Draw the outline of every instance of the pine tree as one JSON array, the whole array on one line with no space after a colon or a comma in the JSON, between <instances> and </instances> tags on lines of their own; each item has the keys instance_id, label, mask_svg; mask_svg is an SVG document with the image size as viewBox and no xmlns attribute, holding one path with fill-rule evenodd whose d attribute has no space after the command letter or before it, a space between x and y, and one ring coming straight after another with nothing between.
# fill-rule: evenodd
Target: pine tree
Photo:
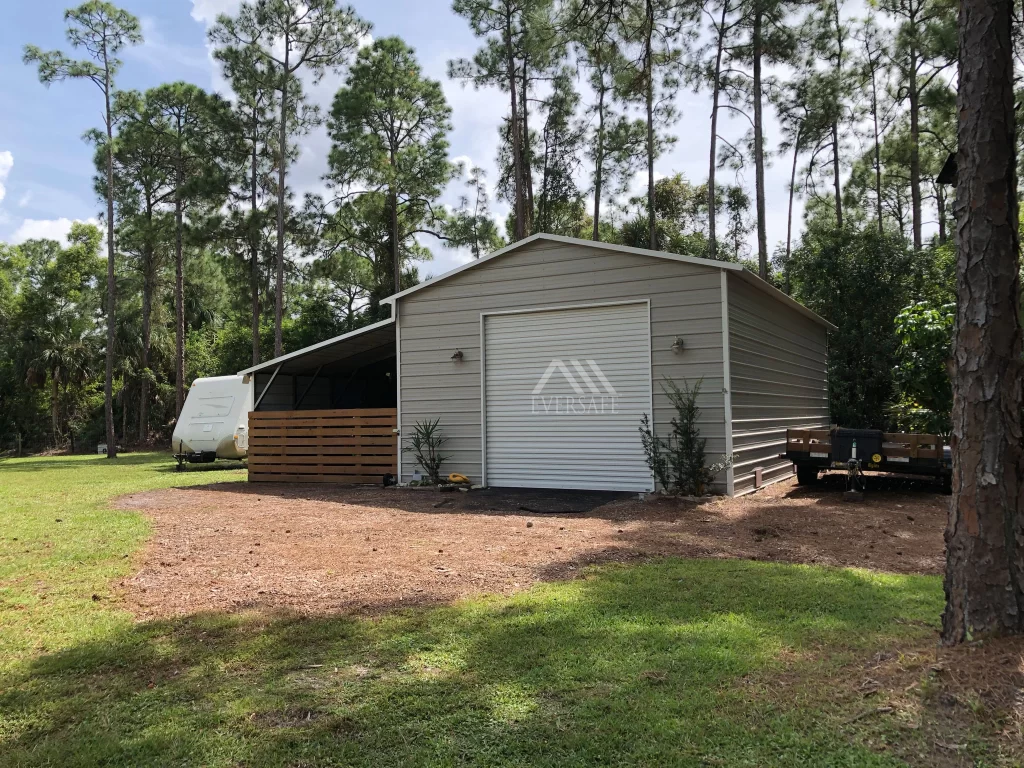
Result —
<instances>
[{"instance_id":1,"label":"pine tree","mask_svg":"<svg viewBox=\"0 0 1024 768\"><path fill-rule=\"evenodd\" d=\"M203 204L217 208L227 197L231 175L230 168L243 155L229 104L218 96L209 94L192 84L179 82L159 86L146 92L144 98L143 117L150 140L163 145L166 167L173 189L175 285L174 291L176 348L175 357L176 401L175 415L180 414L185 398L185 343L184 244L186 227L185 216L192 206Z\"/></svg>"},{"instance_id":2,"label":"pine tree","mask_svg":"<svg viewBox=\"0 0 1024 768\"><path fill-rule=\"evenodd\" d=\"M357 189L384 196L387 208L393 294L400 291L403 262L408 240L421 233L443 238L440 215L435 209L436 201L444 187L454 174L454 168L447 158L451 111L439 82L424 77L412 50L398 38L382 38L361 51L333 102L329 127L332 143L329 159L330 181L345 195Z\"/></svg>"},{"instance_id":3,"label":"pine tree","mask_svg":"<svg viewBox=\"0 0 1024 768\"><path fill-rule=\"evenodd\" d=\"M921 140L922 95L948 69L956 65L955 20L955 3L951 0L878 0L878 6L898 23L892 54L898 82L897 99L906 103L909 120L909 183L911 196L913 241L915 250L921 250L923 243Z\"/></svg>"},{"instance_id":4,"label":"pine tree","mask_svg":"<svg viewBox=\"0 0 1024 768\"><path fill-rule=\"evenodd\" d=\"M260 297L261 273L260 263L265 247L265 226L270 215L269 206L271 196L276 192L273 176L283 154L278 142L279 134L275 129L275 115L279 115L277 92L274 87L270 65L257 46L228 46L215 49L214 56L219 61L236 97L234 106L237 124L247 148L247 159L235 183L237 193L233 196L227 228L244 246L243 250L248 261L250 312L252 343L252 364L261 362L260 337L261 302ZM210 37L215 42L231 40L221 24L211 30ZM294 147L287 157L290 161L295 154ZM288 118L294 123L296 114Z\"/></svg>"},{"instance_id":5,"label":"pine tree","mask_svg":"<svg viewBox=\"0 0 1024 768\"><path fill-rule=\"evenodd\" d=\"M956 208L959 242L953 385L953 495L947 532L946 605L941 638L950 645L989 635L1024 633L1024 458L1021 435L1022 330L1020 316L1019 208L1017 199L1012 0L961 0L959 20L960 62L958 99L959 141Z\"/></svg>"},{"instance_id":6,"label":"pine tree","mask_svg":"<svg viewBox=\"0 0 1024 768\"><path fill-rule=\"evenodd\" d=\"M287 184L288 150L290 139L317 123L317 111L305 104L300 76L307 75L315 84L329 71L337 71L348 61L363 36L369 32L369 25L361 20L352 8L339 6L335 0L256 0L254 3L243 3L237 18L221 16L213 33L215 41L227 46L255 50L265 64L270 86L277 92L277 145L279 149L276 216L277 224L274 355L279 357L283 352L282 324L284 299L285 215L288 188Z\"/></svg>"},{"instance_id":7,"label":"pine tree","mask_svg":"<svg viewBox=\"0 0 1024 768\"><path fill-rule=\"evenodd\" d=\"M664 146L674 141L674 137L658 136L659 130L673 124L679 118L674 103L684 73L683 64L688 47L698 31L699 5L689 0L634 0L623 15L621 35L631 45L630 70L625 77L625 91L627 98L643 105L646 132L645 153L647 176L647 200L648 240L652 249L659 249L655 188L654 161Z\"/></svg>"},{"instance_id":8,"label":"pine tree","mask_svg":"<svg viewBox=\"0 0 1024 768\"><path fill-rule=\"evenodd\" d=\"M26 46L23 59L25 64L37 64L40 81L47 85L69 79L86 79L98 87L104 96L106 166L107 289L106 293L107 325L105 382L104 386L107 458L115 458L117 451L113 412L113 380L116 315L114 187L113 178L114 78L122 65L117 55L124 47L142 43L141 25L135 16L107 2L91 0L65 12L68 39L73 48L83 48L89 53L89 59L75 60L59 51L45 52L35 46Z\"/></svg>"}]
</instances>

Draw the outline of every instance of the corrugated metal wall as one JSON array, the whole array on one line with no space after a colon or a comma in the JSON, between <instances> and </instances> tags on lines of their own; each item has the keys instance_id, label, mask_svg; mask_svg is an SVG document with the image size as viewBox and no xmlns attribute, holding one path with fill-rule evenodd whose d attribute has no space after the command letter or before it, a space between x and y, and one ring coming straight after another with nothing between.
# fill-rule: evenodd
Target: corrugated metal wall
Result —
<instances>
[{"instance_id":1,"label":"corrugated metal wall","mask_svg":"<svg viewBox=\"0 0 1024 768\"><path fill-rule=\"evenodd\" d=\"M827 328L729 273L727 281L734 464L734 493L738 495L754 489L754 468L763 468L763 483L791 475L793 465L777 456L785 451L786 428L809 428L828 427Z\"/></svg>"},{"instance_id":2,"label":"corrugated metal wall","mask_svg":"<svg viewBox=\"0 0 1024 768\"><path fill-rule=\"evenodd\" d=\"M444 470L462 472L475 481L481 477L481 382L480 317L482 312L561 306L638 299L650 299L656 430L666 435L674 412L660 386L664 378L693 381L703 376L701 430L708 439L707 451L715 460L725 452L721 280L718 268L669 261L664 259L541 240L400 299L398 325L401 393L400 428L406 440L417 420L440 418L443 431L450 439L444 450L451 458ZM402 458L403 479L408 481L415 466L408 452ZM677 337L683 339L685 349L677 354L671 347ZM462 362L449 360L457 348L464 353Z\"/></svg>"},{"instance_id":3,"label":"corrugated metal wall","mask_svg":"<svg viewBox=\"0 0 1024 768\"><path fill-rule=\"evenodd\" d=\"M274 380L270 388L259 405L258 411L285 411L294 409L295 400L300 397L313 379L309 376L293 376L280 373ZM301 410L324 409L331 408L330 381L327 377L318 377L301 404ZM255 382L254 399L259 398L271 377L270 373L257 373Z\"/></svg>"}]
</instances>

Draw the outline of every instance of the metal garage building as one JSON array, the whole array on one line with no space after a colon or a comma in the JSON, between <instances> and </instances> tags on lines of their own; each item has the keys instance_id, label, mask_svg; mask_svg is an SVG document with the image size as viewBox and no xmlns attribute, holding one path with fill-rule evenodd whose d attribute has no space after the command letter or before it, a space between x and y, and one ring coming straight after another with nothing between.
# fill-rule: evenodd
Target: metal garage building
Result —
<instances>
[{"instance_id":1,"label":"metal garage building","mask_svg":"<svg viewBox=\"0 0 1024 768\"><path fill-rule=\"evenodd\" d=\"M491 486L635 490L653 490L653 480L645 463L638 429L643 413L652 414L656 432L668 435L673 411L661 387L664 380L702 382L700 425L710 456L734 455L734 466L721 475L717 490L734 495L755 489L755 469L763 484L788 476L792 467L777 455L784 451L786 427L815 428L828 426L827 322L736 264L539 234L388 298L392 319L250 368L258 412L250 427L253 441L263 420L280 456L290 456L289 437L312 434L325 419L363 418L362 432L383 441L383 425L394 423L406 439L417 421L438 418L448 440L446 468ZM286 458L303 470L276 468L280 479L333 479L315 475L326 466L335 466L336 480L371 477L386 464L353 463L339 443L329 459L315 453L322 440L303 439L305 458ZM415 468L411 456L398 450L395 438L378 449L396 453L386 461L407 482Z\"/></svg>"}]
</instances>

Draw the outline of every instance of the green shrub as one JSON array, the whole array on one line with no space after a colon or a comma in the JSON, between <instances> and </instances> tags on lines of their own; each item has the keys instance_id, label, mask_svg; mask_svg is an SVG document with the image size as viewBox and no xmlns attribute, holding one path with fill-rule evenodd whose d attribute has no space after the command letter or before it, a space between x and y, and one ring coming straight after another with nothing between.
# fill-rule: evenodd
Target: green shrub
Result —
<instances>
[{"instance_id":1,"label":"green shrub","mask_svg":"<svg viewBox=\"0 0 1024 768\"><path fill-rule=\"evenodd\" d=\"M436 485L440 482L440 466L451 457L441 455L440 450L449 439L440 432L438 419L417 422L414 427L414 432L409 441L409 449L413 454L416 462L426 474L431 484Z\"/></svg>"},{"instance_id":2,"label":"green shrub","mask_svg":"<svg viewBox=\"0 0 1024 768\"><path fill-rule=\"evenodd\" d=\"M663 389L677 412L671 421L671 434L666 438L661 438L654 432L647 414L642 417L640 430L647 463L659 485L667 492L689 496L699 496L704 495L718 473L732 464L732 458L724 456L721 461L708 465L706 451L706 439L701 436L697 423L701 412L696 402L703 380L698 381L692 388L684 381L681 389L674 381L666 380Z\"/></svg>"}]
</instances>

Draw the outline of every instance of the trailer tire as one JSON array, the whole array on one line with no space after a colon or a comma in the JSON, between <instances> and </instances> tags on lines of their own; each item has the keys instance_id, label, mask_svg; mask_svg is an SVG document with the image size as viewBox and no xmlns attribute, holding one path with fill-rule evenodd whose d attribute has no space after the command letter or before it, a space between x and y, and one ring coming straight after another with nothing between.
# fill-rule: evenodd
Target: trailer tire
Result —
<instances>
[{"instance_id":1,"label":"trailer tire","mask_svg":"<svg viewBox=\"0 0 1024 768\"><path fill-rule=\"evenodd\" d=\"M819 479L819 468L810 466L797 466L797 477L799 485L805 486L809 486L817 484Z\"/></svg>"}]
</instances>

